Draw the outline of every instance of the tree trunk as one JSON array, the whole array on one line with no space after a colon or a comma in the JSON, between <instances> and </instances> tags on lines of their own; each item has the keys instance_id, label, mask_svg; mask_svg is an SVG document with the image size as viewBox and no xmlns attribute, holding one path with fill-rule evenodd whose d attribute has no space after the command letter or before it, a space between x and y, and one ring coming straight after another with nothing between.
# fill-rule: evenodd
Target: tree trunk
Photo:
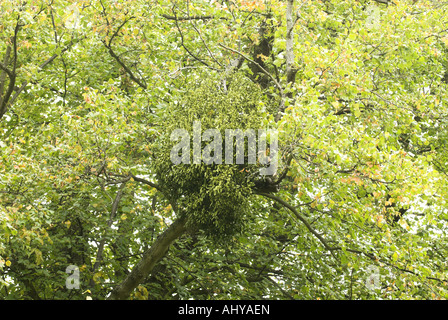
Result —
<instances>
[{"instance_id":1,"label":"tree trunk","mask_svg":"<svg viewBox=\"0 0 448 320\"><path fill-rule=\"evenodd\" d=\"M156 240L152 246L145 252L142 259L137 263L133 269L123 281L113 289L110 295L107 299L110 300L123 300L128 298L133 290L141 283L142 283L151 272L156 264L164 257L168 250L170 245L186 231L185 220L179 218L172 223Z\"/></svg>"},{"instance_id":2,"label":"tree trunk","mask_svg":"<svg viewBox=\"0 0 448 320\"><path fill-rule=\"evenodd\" d=\"M295 81L295 77L298 70L295 64L294 59L294 53L293 49L294 45L294 26L295 22L294 17L294 0L287 0L286 17L286 53L285 57L286 61L286 71L287 85L291 84L292 85ZM286 107L286 106L283 100L276 115L275 120L276 122L280 121L282 117ZM287 98L292 98L292 94L290 90L287 94Z\"/></svg>"},{"instance_id":3,"label":"tree trunk","mask_svg":"<svg viewBox=\"0 0 448 320\"><path fill-rule=\"evenodd\" d=\"M294 60L294 53L293 49L294 43L294 31L293 33L295 23L294 18L294 0L288 0L287 4L286 17L287 26L286 43L286 69L287 83L294 83L297 70Z\"/></svg>"}]
</instances>

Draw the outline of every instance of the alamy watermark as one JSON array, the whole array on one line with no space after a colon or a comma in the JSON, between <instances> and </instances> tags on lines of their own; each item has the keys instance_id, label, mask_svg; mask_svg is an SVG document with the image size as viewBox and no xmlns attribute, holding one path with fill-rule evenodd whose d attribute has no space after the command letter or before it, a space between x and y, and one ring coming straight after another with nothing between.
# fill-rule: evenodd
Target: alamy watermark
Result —
<instances>
[{"instance_id":1,"label":"alamy watermark","mask_svg":"<svg viewBox=\"0 0 448 320\"><path fill-rule=\"evenodd\" d=\"M78 266L74 265L68 265L65 272L69 274L70 274L66 279L66 288L69 289L79 289L80 287L80 271Z\"/></svg>"},{"instance_id":2,"label":"alamy watermark","mask_svg":"<svg viewBox=\"0 0 448 320\"><path fill-rule=\"evenodd\" d=\"M75 3L66 8L64 18L63 16L64 23L66 28L71 29L77 29L79 26L80 18L80 14L79 10L78 5L79 4Z\"/></svg>"},{"instance_id":3,"label":"alamy watermark","mask_svg":"<svg viewBox=\"0 0 448 320\"><path fill-rule=\"evenodd\" d=\"M236 160L235 164L244 164L247 157L247 164L259 164L264 166L260 168L260 175L273 175L277 172L278 158L278 134L276 130L259 129L257 132L253 129L248 129L244 131L240 129L225 129L225 133L224 160L225 164L234 164L234 141L236 150L235 156ZM191 160L191 137L187 130L183 129L176 129L172 132L170 137L171 141L181 140L171 149L170 158L173 164L199 164L202 162L206 164L223 164L223 139L221 133L218 129L208 129L201 133L201 121L193 121L193 151ZM202 151L202 141L209 142ZM268 135L270 138L269 149L267 146ZM246 138L247 140L247 154L246 151Z\"/></svg>"},{"instance_id":4,"label":"alamy watermark","mask_svg":"<svg viewBox=\"0 0 448 320\"><path fill-rule=\"evenodd\" d=\"M378 6L374 4L370 4L365 10L366 10L368 16L365 23L366 28L371 29L375 29L379 27L381 18L381 14L380 10Z\"/></svg>"},{"instance_id":5,"label":"alamy watermark","mask_svg":"<svg viewBox=\"0 0 448 320\"><path fill-rule=\"evenodd\" d=\"M379 268L376 266L370 265L367 269L366 287L370 290L374 291L372 290L380 289L380 275Z\"/></svg>"}]
</instances>

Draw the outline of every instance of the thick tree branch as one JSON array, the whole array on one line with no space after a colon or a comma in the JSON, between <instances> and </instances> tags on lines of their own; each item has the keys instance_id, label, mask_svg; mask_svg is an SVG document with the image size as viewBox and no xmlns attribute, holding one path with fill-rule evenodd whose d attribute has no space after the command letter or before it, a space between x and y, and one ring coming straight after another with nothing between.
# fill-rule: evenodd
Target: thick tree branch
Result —
<instances>
[{"instance_id":1,"label":"thick tree branch","mask_svg":"<svg viewBox=\"0 0 448 320\"><path fill-rule=\"evenodd\" d=\"M286 36L286 53L285 57L286 61L286 71L287 85L292 85L295 81L295 77L298 69L296 68L294 60L294 33L293 33L295 21L294 20L294 0L287 0L286 17L287 29ZM283 102L279 108L275 119L277 123L282 117L283 112L285 111L286 106ZM291 90L287 95L288 99L293 99Z\"/></svg>"},{"instance_id":2,"label":"thick tree branch","mask_svg":"<svg viewBox=\"0 0 448 320\"><path fill-rule=\"evenodd\" d=\"M24 80L22 84L16 91L16 92L8 104L10 105L8 106L12 106L15 102L17 98L20 94L25 88L28 83L25 81Z\"/></svg>"},{"instance_id":3,"label":"thick tree branch","mask_svg":"<svg viewBox=\"0 0 448 320\"><path fill-rule=\"evenodd\" d=\"M147 89L147 84L146 84L144 79L140 79L134 75L132 71L114 51L112 48L112 43L115 38L126 23L135 17L131 16L123 21L122 23L113 34L110 39L108 43L104 40L102 40L102 41L104 45L108 50L110 54L125 71L129 76L131 80L138 84L141 88L146 89Z\"/></svg>"},{"instance_id":4,"label":"thick tree branch","mask_svg":"<svg viewBox=\"0 0 448 320\"><path fill-rule=\"evenodd\" d=\"M294 45L294 32L293 34L294 26L294 19L293 15L294 11L294 0L288 0L287 4L286 17L287 23L286 46L285 59L286 57L286 69L287 83L294 83L297 71L294 60L295 59L293 47Z\"/></svg>"},{"instance_id":5,"label":"thick tree branch","mask_svg":"<svg viewBox=\"0 0 448 320\"><path fill-rule=\"evenodd\" d=\"M6 81L6 75L8 74L9 77L11 77L11 74L7 72L10 70L6 67L8 66L11 49L11 48L9 45L6 50L5 56L3 62L4 63L0 63L0 69L2 69L2 71L0 74L0 105L2 104L4 88L4 85Z\"/></svg>"},{"instance_id":6,"label":"thick tree branch","mask_svg":"<svg viewBox=\"0 0 448 320\"><path fill-rule=\"evenodd\" d=\"M17 20L16 25L14 31L14 35L12 38L13 49L13 53L12 70L10 70L5 66L1 65L1 69L7 73L9 77L9 83L8 88L5 94L2 98L0 106L0 120L6 112L8 107L8 103L11 96L14 90L15 86L16 77L17 55L17 39L19 31L21 26L19 22L20 20L20 16Z\"/></svg>"},{"instance_id":7,"label":"thick tree branch","mask_svg":"<svg viewBox=\"0 0 448 320\"><path fill-rule=\"evenodd\" d=\"M127 299L135 288L146 279L153 269L156 264L165 256L171 244L183 234L186 230L185 219L178 218L157 238L153 244L143 255L142 259L137 263L133 269L122 282L113 289L110 295L107 299L110 300L122 300Z\"/></svg>"},{"instance_id":8,"label":"thick tree branch","mask_svg":"<svg viewBox=\"0 0 448 320\"><path fill-rule=\"evenodd\" d=\"M6 74L11 78L15 76L14 75L12 71L8 69L7 64L7 56L5 56L6 63L1 63L0 61L0 69L2 69L2 78L6 77L3 75ZM10 48L9 46L8 48Z\"/></svg>"},{"instance_id":9,"label":"thick tree branch","mask_svg":"<svg viewBox=\"0 0 448 320\"><path fill-rule=\"evenodd\" d=\"M28 84L28 81L23 81L21 87L17 89L15 94L11 97L12 93L15 88L16 75L15 68L11 71L8 67L9 59L11 49L8 45L3 64L0 61L0 69L3 71L0 75L0 120L10 107L14 104L21 92L25 89ZM57 57L61 55L72 47L75 43L71 42L68 46L63 49L60 54L55 54L48 59L44 62L38 67L38 72L40 72L49 64L54 61ZM10 79L8 87L11 93L8 95L9 91L3 97L4 84L6 80L6 74ZM17 62L17 53L14 54L15 58ZM85 37L81 38L84 39Z\"/></svg>"},{"instance_id":10,"label":"thick tree branch","mask_svg":"<svg viewBox=\"0 0 448 320\"><path fill-rule=\"evenodd\" d=\"M286 177L290 168L291 163L293 158L294 158L293 156L292 149L287 157L286 161L286 165L283 171L279 176L275 182L275 184L279 185Z\"/></svg>"},{"instance_id":11,"label":"thick tree branch","mask_svg":"<svg viewBox=\"0 0 448 320\"><path fill-rule=\"evenodd\" d=\"M120 59L118 55L116 55L112 48L113 47L108 47L105 42L103 42L108 49L109 52L112 57L116 60L129 76L131 80L132 80L144 89L147 89L147 85L146 84L141 81L143 80L138 79L130 69L131 68L127 67L125 63Z\"/></svg>"},{"instance_id":12,"label":"thick tree branch","mask_svg":"<svg viewBox=\"0 0 448 320\"><path fill-rule=\"evenodd\" d=\"M163 192L160 186L157 184L142 178L136 176L131 174L130 176L136 181L139 182L146 184L162 192Z\"/></svg>"}]
</instances>

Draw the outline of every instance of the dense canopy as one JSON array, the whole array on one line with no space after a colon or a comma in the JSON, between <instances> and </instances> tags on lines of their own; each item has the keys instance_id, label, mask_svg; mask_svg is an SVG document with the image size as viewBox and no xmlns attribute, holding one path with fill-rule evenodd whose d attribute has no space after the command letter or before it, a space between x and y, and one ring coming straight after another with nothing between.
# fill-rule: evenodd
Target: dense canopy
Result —
<instances>
[{"instance_id":1,"label":"dense canopy","mask_svg":"<svg viewBox=\"0 0 448 320\"><path fill-rule=\"evenodd\" d=\"M423 0L109 0L1 0L0 5L0 299L420 299L446 299L448 275L448 108L448 55L447 2ZM259 174L260 164L173 164L170 159L172 130L183 129L191 133L194 121L200 121L203 129L274 129L278 137L278 168L272 177ZM264 156L275 154L268 148Z\"/></svg>"}]
</instances>

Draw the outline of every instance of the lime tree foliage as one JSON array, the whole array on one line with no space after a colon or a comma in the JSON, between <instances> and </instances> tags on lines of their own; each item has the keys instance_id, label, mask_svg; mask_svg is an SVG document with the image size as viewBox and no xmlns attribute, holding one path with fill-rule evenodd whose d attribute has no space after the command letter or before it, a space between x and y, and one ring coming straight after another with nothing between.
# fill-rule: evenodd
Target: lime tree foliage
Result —
<instances>
[{"instance_id":1,"label":"lime tree foliage","mask_svg":"<svg viewBox=\"0 0 448 320\"><path fill-rule=\"evenodd\" d=\"M2 0L0 10L0 299L239 299L447 299L448 143L447 95L448 81L447 3L421 0L298 1L290 0L201 0L179 1L126 0L28 1ZM218 129L225 145L225 129L275 129L278 133L278 168L274 176L260 176L261 163L227 164L222 164L193 163L193 143L190 150L191 164L173 164L169 154L178 141L170 139L172 131L184 128L193 142L194 121L201 121L201 130ZM80 289L67 289L67 266L79 267ZM202 151L212 142L203 140Z\"/></svg>"}]
</instances>

